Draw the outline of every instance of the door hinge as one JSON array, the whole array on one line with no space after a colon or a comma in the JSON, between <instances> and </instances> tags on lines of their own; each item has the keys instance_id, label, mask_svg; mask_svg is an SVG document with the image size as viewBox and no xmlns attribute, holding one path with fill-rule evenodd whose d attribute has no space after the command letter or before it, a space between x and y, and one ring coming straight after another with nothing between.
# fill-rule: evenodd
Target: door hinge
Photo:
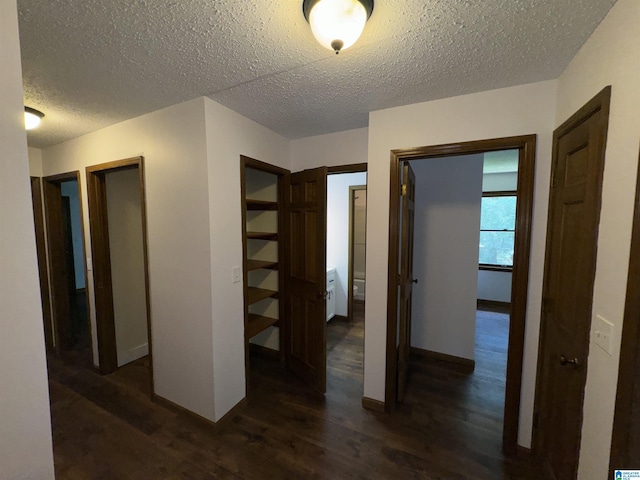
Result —
<instances>
[{"instance_id":1,"label":"door hinge","mask_svg":"<svg viewBox=\"0 0 640 480\"><path fill-rule=\"evenodd\" d=\"M401 196L406 196L407 194L407 184L402 184L401 187Z\"/></svg>"}]
</instances>

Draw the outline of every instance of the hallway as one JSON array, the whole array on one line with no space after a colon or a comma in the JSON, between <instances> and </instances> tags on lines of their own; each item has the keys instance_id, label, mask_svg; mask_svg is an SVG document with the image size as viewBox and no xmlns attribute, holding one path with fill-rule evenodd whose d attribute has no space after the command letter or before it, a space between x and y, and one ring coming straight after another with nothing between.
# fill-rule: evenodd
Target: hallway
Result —
<instances>
[{"instance_id":1,"label":"hallway","mask_svg":"<svg viewBox=\"0 0 640 480\"><path fill-rule=\"evenodd\" d=\"M405 404L394 414L379 414L362 409L362 341L364 322L357 317L353 324L333 320L328 327L328 383L326 396L315 393L271 359L253 363L252 400L236 417L221 425L209 426L150 401L144 381L146 369L143 359L119 369L116 373L102 377L87 369L67 365L55 358L49 359L55 465L57 479L231 479L368 478L477 479L536 479L522 462L504 459L500 452L501 424L492 401L497 387L480 360L474 375L466 375L421 362L414 362Z\"/></svg>"}]
</instances>

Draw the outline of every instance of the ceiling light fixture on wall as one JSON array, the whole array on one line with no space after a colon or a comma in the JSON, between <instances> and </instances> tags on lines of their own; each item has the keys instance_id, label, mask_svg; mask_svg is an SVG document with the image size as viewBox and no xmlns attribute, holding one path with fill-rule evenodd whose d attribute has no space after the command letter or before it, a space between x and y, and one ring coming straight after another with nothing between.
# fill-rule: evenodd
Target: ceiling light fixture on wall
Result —
<instances>
[{"instance_id":1,"label":"ceiling light fixture on wall","mask_svg":"<svg viewBox=\"0 0 640 480\"><path fill-rule=\"evenodd\" d=\"M44 116L44 114L37 110L30 107L25 106L24 118L25 122L25 130L31 130L35 128L40 124L41 120Z\"/></svg>"},{"instance_id":2,"label":"ceiling light fixture on wall","mask_svg":"<svg viewBox=\"0 0 640 480\"><path fill-rule=\"evenodd\" d=\"M334 50L336 54L354 44L360 36L368 19L373 11L374 0L303 0L303 13L310 26L315 37L320 44L329 49Z\"/></svg>"}]
</instances>

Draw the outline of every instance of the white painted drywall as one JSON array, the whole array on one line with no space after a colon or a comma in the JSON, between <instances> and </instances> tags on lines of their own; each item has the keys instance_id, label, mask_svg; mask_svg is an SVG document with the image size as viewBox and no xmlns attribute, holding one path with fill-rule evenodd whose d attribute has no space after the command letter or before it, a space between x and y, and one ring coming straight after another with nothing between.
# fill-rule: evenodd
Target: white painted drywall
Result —
<instances>
[{"instance_id":1,"label":"white painted drywall","mask_svg":"<svg viewBox=\"0 0 640 480\"><path fill-rule=\"evenodd\" d=\"M28 147L29 169L30 176L42 177L42 150L32 147Z\"/></svg>"},{"instance_id":2,"label":"white painted drywall","mask_svg":"<svg viewBox=\"0 0 640 480\"><path fill-rule=\"evenodd\" d=\"M477 298L481 300L486 300L500 302L511 303L512 272L505 272L485 270L478 270L477 281Z\"/></svg>"},{"instance_id":3,"label":"white painted drywall","mask_svg":"<svg viewBox=\"0 0 640 480\"><path fill-rule=\"evenodd\" d=\"M368 128L361 128L341 132L298 139L290 142L291 171L295 172L322 166L337 166L364 163L368 161L367 154Z\"/></svg>"},{"instance_id":4,"label":"white painted drywall","mask_svg":"<svg viewBox=\"0 0 640 480\"><path fill-rule=\"evenodd\" d=\"M412 315L411 346L467 359L474 359L480 215L482 188L483 154L413 161L410 164L416 176L413 276L420 281L412 287Z\"/></svg>"},{"instance_id":5,"label":"white painted drywall","mask_svg":"<svg viewBox=\"0 0 640 480\"><path fill-rule=\"evenodd\" d=\"M120 123L43 150L44 176L80 169L82 184L81 188L84 219L88 222L85 167L142 155L144 163L147 220L154 386L157 394L210 420L214 420L212 329L211 270L209 215L208 172L205 131L205 103L202 97ZM89 292L95 364L97 359L92 273L86 278ZM85 222L85 244L90 245L90 228ZM217 208L227 208L226 203L219 203Z\"/></svg>"},{"instance_id":6,"label":"white painted drywall","mask_svg":"<svg viewBox=\"0 0 640 480\"><path fill-rule=\"evenodd\" d=\"M349 262L349 186L366 185L366 172L337 174L328 175L327 182L327 265L336 267L336 314L347 317L348 312L348 299L347 295Z\"/></svg>"},{"instance_id":7,"label":"white painted drywall","mask_svg":"<svg viewBox=\"0 0 640 480\"><path fill-rule=\"evenodd\" d=\"M49 400L45 356L42 312L41 307L29 177L29 166L23 116L23 99L16 1L2 0L0 6L0 102L0 219L0 477L7 480L40 479L54 479Z\"/></svg>"},{"instance_id":8,"label":"white painted drywall","mask_svg":"<svg viewBox=\"0 0 640 480\"><path fill-rule=\"evenodd\" d=\"M67 181L61 183L61 192L63 196L69 196L71 228L73 255L75 284L77 289L85 288L85 274L84 251L82 228L82 224L78 186L77 181Z\"/></svg>"},{"instance_id":9,"label":"white painted drywall","mask_svg":"<svg viewBox=\"0 0 640 480\"><path fill-rule=\"evenodd\" d=\"M582 480L607 478L616 392L620 342L625 299L636 175L639 151L640 113L640 64L637 60L640 56L640 3L636 0L619 0L579 52L559 79L556 125L561 124L605 86L612 85L611 107L604 173L593 306L593 315L599 314L614 324L614 350L611 356L592 342L589 351L580 458L578 478Z\"/></svg>"},{"instance_id":10,"label":"white painted drywall","mask_svg":"<svg viewBox=\"0 0 640 480\"><path fill-rule=\"evenodd\" d=\"M511 302L512 273L486 270L478 270L478 299L502 302ZM502 191L515 191L517 188L517 172L505 172L501 173L484 173L482 186L483 192Z\"/></svg>"},{"instance_id":11,"label":"white painted drywall","mask_svg":"<svg viewBox=\"0 0 640 480\"><path fill-rule=\"evenodd\" d=\"M369 119L368 169L367 260L367 296L365 344L364 396L378 400L384 400L388 257L389 179L390 173L389 162L390 150L529 134L537 134L536 174L529 292L527 310L520 425L517 443L526 447L530 446L537 353L549 180L552 131L554 122L556 81L547 81L372 112Z\"/></svg>"},{"instance_id":12,"label":"white painted drywall","mask_svg":"<svg viewBox=\"0 0 640 480\"><path fill-rule=\"evenodd\" d=\"M240 154L245 155L289 170L289 140L205 97L206 141L206 153L208 170L209 212L208 228L211 256L209 279L213 309L211 345L213 349L215 420L219 419L245 397L243 293L242 282L231 283L231 271L234 266L242 267L242 236L240 182Z\"/></svg>"},{"instance_id":13,"label":"white painted drywall","mask_svg":"<svg viewBox=\"0 0 640 480\"><path fill-rule=\"evenodd\" d=\"M141 196L138 168L108 173L105 176L109 241L117 358L118 367L149 354L148 339L143 240Z\"/></svg>"}]
</instances>

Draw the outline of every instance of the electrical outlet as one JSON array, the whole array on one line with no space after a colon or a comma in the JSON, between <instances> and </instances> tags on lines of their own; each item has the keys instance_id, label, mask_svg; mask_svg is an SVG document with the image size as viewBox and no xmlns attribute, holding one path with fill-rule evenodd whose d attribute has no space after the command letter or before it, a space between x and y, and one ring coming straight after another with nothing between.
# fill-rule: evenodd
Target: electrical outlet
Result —
<instances>
[{"instance_id":1,"label":"electrical outlet","mask_svg":"<svg viewBox=\"0 0 640 480\"><path fill-rule=\"evenodd\" d=\"M613 328L613 324L608 321L600 315L596 315L595 321L594 336L595 343L604 350L610 355L612 354L612 344Z\"/></svg>"},{"instance_id":2,"label":"electrical outlet","mask_svg":"<svg viewBox=\"0 0 640 480\"><path fill-rule=\"evenodd\" d=\"M241 280L241 268L238 266L234 266L236 267L232 267L232 283L239 283Z\"/></svg>"}]
</instances>

